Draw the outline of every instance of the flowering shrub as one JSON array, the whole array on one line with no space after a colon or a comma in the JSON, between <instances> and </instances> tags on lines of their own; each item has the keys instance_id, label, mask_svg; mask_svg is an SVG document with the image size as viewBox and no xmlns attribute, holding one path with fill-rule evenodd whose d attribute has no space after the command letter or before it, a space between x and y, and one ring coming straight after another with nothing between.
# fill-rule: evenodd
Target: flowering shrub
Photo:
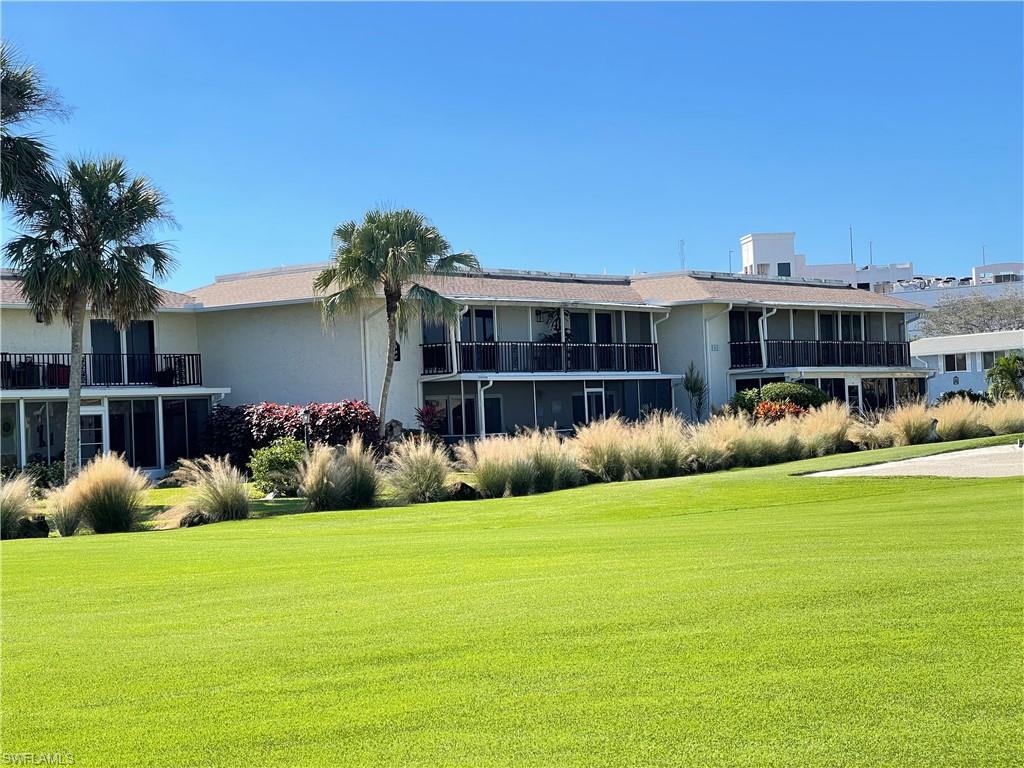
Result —
<instances>
[{"instance_id":1,"label":"flowering shrub","mask_svg":"<svg viewBox=\"0 0 1024 768\"><path fill-rule=\"evenodd\" d=\"M788 416L799 416L807 412L807 409L788 401L780 402L776 402L764 400L756 405L753 412L755 419L759 421L775 422Z\"/></svg>"},{"instance_id":2,"label":"flowering shrub","mask_svg":"<svg viewBox=\"0 0 1024 768\"><path fill-rule=\"evenodd\" d=\"M336 403L311 403L304 406L269 403L265 402L232 407L220 406L214 408L207 423L203 451L214 456L229 455L234 466L245 467L253 450L266 447L276 440L288 437L303 441L306 437L301 412L306 408L310 417L308 438L310 443L318 442L330 445L345 445L357 434L362 436L367 443L376 443L380 419L365 401L344 400Z\"/></svg>"},{"instance_id":3,"label":"flowering shrub","mask_svg":"<svg viewBox=\"0 0 1024 768\"><path fill-rule=\"evenodd\" d=\"M416 419L423 431L434 434L442 434L446 425L447 415L445 409L434 403L427 402L423 407L416 409Z\"/></svg>"}]
</instances>

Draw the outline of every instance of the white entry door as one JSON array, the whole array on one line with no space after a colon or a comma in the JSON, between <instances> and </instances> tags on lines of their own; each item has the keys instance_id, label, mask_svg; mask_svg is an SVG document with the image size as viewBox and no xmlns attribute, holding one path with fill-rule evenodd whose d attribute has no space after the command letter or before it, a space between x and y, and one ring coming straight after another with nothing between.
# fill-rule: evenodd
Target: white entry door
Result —
<instances>
[{"instance_id":1,"label":"white entry door","mask_svg":"<svg viewBox=\"0 0 1024 768\"><path fill-rule=\"evenodd\" d=\"M80 421L80 461L83 466L94 457L104 452L106 444L104 427L106 411L102 406L85 406L81 408Z\"/></svg>"}]
</instances>

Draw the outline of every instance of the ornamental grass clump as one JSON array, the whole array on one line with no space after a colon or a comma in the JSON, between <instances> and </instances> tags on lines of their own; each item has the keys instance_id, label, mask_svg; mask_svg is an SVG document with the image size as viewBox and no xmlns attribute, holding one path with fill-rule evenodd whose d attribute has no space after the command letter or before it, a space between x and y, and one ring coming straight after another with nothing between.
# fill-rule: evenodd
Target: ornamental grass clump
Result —
<instances>
[{"instance_id":1,"label":"ornamental grass clump","mask_svg":"<svg viewBox=\"0 0 1024 768\"><path fill-rule=\"evenodd\" d=\"M533 469L533 492L546 492L579 485L583 479L574 442L570 440L564 440L552 430L534 430L518 435L515 439L521 443L527 454Z\"/></svg>"},{"instance_id":2,"label":"ornamental grass clump","mask_svg":"<svg viewBox=\"0 0 1024 768\"><path fill-rule=\"evenodd\" d=\"M347 447L338 448L319 443L304 457L299 468L300 479L299 493L306 498L307 509L317 511L361 508L372 506L378 494L380 481L376 457L372 449L363 439L361 435L354 435Z\"/></svg>"},{"instance_id":3,"label":"ornamental grass clump","mask_svg":"<svg viewBox=\"0 0 1024 768\"><path fill-rule=\"evenodd\" d=\"M628 479L630 469L627 454L631 436L629 428L617 414L608 418L597 420L579 428L576 433L575 440L581 463L587 469L606 483Z\"/></svg>"},{"instance_id":4,"label":"ornamental grass clump","mask_svg":"<svg viewBox=\"0 0 1024 768\"><path fill-rule=\"evenodd\" d=\"M740 438L737 448L738 453L737 462L744 466L755 466L785 462L802 458L805 450L799 435L799 418L787 417L771 422L756 422L747 434Z\"/></svg>"},{"instance_id":5,"label":"ornamental grass clump","mask_svg":"<svg viewBox=\"0 0 1024 768\"><path fill-rule=\"evenodd\" d=\"M974 403L965 398L955 398L935 407L930 411L933 418L937 420L936 431L943 441L961 440L985 436L993 433L983 421L986 406L980 403Z\"/></svg>"},{"instance_id":6,"label":"ornamental grass clump","mask_svg":"<svg viewBox=\"0 0 1024 768\"><path fill-rule=\"evenodd\" d=\"M909 403L898 406L884 415L879 419L878 424L887 426L892 436L891 444L900 445L914 445L929 442L936 438L933 427L934 416L923 403Z\"/></svg>"},{"instance_id":7,"label":"ornamental grass clump","mask_svg":"<svg viewBox=\"0 0 1024 768\"><path fill-rule=\"evenodd\" d=\"M408 437L394 444L385 462L385 478L394 491L395 499L402 503L421 503L443 500L447 494L447 480L454 467L445 446L427 437Z\"/></svg>"},{"instance_id":8,"label":"ornamental grass clump","mask_svg":"<svg viewBox=\"0 0 1024 768\"><path fill-rule=\"evenodd\" d=\"M854 420L848 433L849 440L861 449L870 450L893 447L897 438L893 426L884 418L873 419L869 417Z\"/></svg>"},{"instance_id":9,"label":"ornamental grass clump","mask_svg":"<svg viewBox=\"0 0 1024 768\"><path fill-rule=\"evenodd\" d=\"M174 472L175 479L192 488L192 495L185 505L191 510L205 512L213 522L243 519L250 517L250 493L244 477L240 471L233 466L228 456L219 457L205 456L197 460L179 459L179 468Z\"/></svg>"},{"instance_id":10,"label":"ornamental grass clump","mask_svg":"<svg viewBox=\"0 0 1024 768\"><path fill-rule=\"evenodd\" d=\"M19 474L12 478L0 483L0 539L6 539L17 538L18 520L32 512L34 503L32 496L33 483L30 478L23 474Z\"/></svg>"},{"instance_id":11,"label":"ornamental grass clump","mask_svg":"<svg viewBox=\"0 0 1024 768\"><path fill-rule=\"evenodd\" d=\"M82 510L74 492L69 492L67 487L51 489L46 495L46 504L50 519L61 537L69 537L74 535L80 527L82 522Z\"/></svg>"},{"instance_id":12,"label":"ornamental grass clump","mask_svg":"<svg viewBox=\"0 0 1024 768\"><path fill-rule=\"evenodd\" d=\"M847 404L836 401L831 401L814 408L798 419L797 427L804 454L808 456L823 456L839 452L848 441L850 429L853 423Z\"/></svg>"},{"instance_id":13,"label":"ornamental grass clump","mask_svg":"<svg viewBox=\"0 0 1024 768\"><path fill-rule=\"evenodd\" d=\"M477 489L482 495L488 497L519 496L529 494L534 488L535 470L531 454L527 446L527 439L498 435L456 446L456 454L461 465L474 476Z\"/></svg>"},{"instance_id":14,"label":"ornamental grass clump","mask_svg":"<svg viewBox=\"0 0 1024 768\"><path fill-rule=\"evenodd\" d=\"M82 520L97 534L130 531L135 525L144 502L144 492L151 485L148 477L127 464L120 455L112 453L98 456L90 461L84 468L63 490L62 503L80 511Z\"/></svg>"},{"instance_id":15,"label":"ornamental grass clump","mask_svg":"<svg viewBox=\"0 0 1024 768\"><path fill-rule=\"evenodd\" d=\"M747 434L753 427L746 416L741 414L718 415L701 424L689 427L689 442L697 467L702 471L713 471L725 469L737 465L738 447L747 438ZM745 442L742 452L747 454L751 449L751 442Z\"/></svg>"},{"instance_id":16,"label":"ornamental grass clump","mask_svg":"<svg viewBox=\"0 0 1024 768\"><path fill-rule=\"evenodd\" d=\"M982 423L996 435L1013 434L1024 432L1024 400L1013 398L1006 398L984 409L981 417Z\"/></svg>"}]
</instances>

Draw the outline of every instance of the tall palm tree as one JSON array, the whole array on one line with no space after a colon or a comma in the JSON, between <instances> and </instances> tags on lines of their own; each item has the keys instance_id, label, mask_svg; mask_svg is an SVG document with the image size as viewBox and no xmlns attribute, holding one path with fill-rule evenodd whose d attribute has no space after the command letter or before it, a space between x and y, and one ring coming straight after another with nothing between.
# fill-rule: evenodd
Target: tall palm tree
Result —
<instances>
[{"instance_id":1,"label":"tall palm tree","mask_svg":"<svg viewBox=\"0 0 1024 768\"><path fill-rule=\"evenodd\" d=\"M338 226L334 233L336 245L331 264L317 275L314 289L323 296L322 307L325 321L329 321L340 312L354 310L365 300L383 293L388 336L387 356L379 403L380 435L384 435L388 395L393 371L398 335L407 333L409 320L420 312L426 319L451 324L458 320L460 305L416 281L417 277L453 275L461 271L479 269L479 262L473 254L466 252L453 253L448 242L422 214L408 209L394 210L374 210L366 213L362 222L348 221Z\"/></svg>"},{"instance_id":2,"label":"tall palm tree","mask_svg":"<svg viewBox=\"0 0 1024 768\"><path fill-rule=\"evenodd\" d=\"M11 129L44 118L64 118L67 112L56 93L47 88L40 75L32 66L24 63L9 44L0 42L0 196L7 203L40 180L50 162L50 151L38 136L13 134Z\"/></svg>"},{"instance_id":3,"label":"tall palm tree","mask_svg":"<svg viewBox=\"0 0 1024 768\"><path fill-rule=\"evenodd\" d=\"M22 291L33 308L48 324L59 314L71 329L71 371L82 372L83 324L88 307L94 316L109 317L119 328L156 311L162 296L151 278L165 278L175 266L168 243L149 240L153 229L159 224L173 224L165 196L143 176L133 176L119 157L96 160L68 161L63 172L46 172L31 193L14 199L13 214L22 232L5 246L5 257L20 275ZM70 376L65 447L66 479L78 472L82 375Z\"/></svg>"}]
</instances>

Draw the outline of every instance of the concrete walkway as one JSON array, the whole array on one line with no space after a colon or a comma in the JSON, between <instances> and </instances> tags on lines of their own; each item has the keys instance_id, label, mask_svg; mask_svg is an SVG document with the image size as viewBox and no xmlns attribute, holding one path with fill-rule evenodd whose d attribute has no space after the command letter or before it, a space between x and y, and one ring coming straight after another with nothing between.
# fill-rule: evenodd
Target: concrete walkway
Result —
<instances>
[{"instance_id":1,"label":"concrete walkway","mask_svg":"<svg viewBox=\"0 0 1024 768\"><path fill-rule=\"evenodd\" d=\"M865 476L933 476L956 477L1001 477L1024 476L1024 450L1014 445L1007 445L960 451L860 467L811 473L807 476L816 477Z\"/></svg>"}]
</instances>

